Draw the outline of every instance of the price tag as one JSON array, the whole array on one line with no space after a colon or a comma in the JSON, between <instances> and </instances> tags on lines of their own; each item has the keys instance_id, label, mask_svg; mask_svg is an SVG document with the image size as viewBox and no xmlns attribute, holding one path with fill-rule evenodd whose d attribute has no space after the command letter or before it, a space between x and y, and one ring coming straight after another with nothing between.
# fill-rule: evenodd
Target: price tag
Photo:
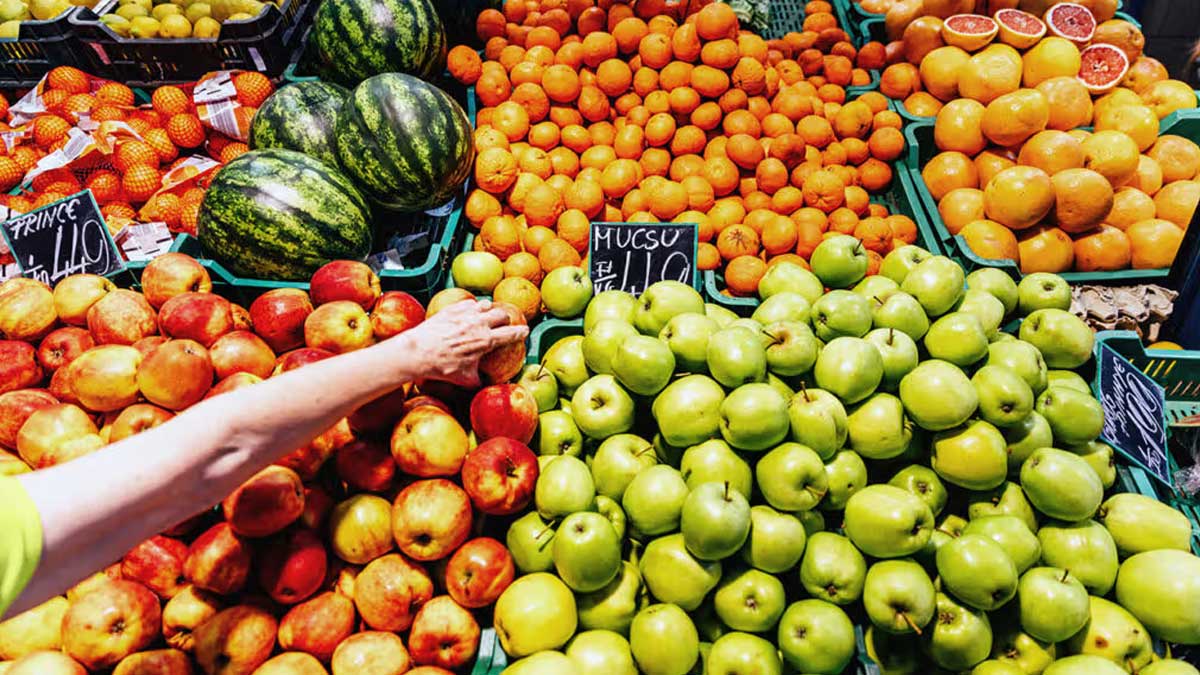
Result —
<instances>
[{"instance_id":1,"label":"price tag","mask_svg":"<svg viewBox=\"0 0 1200 675\"><path fill-rule=\"evenodd\" d=\"M591 276L595 291L620 290L637 295L655 282L672 279L695 287L696 277L697 225L693 223L592 223L589 255Z\"/></svg>"},{"instance_id":2,"label":"price tag","mask_svg":"<svg viewBox=\"0 0 1200 675\"><path fill-rule=\"evenodd\" d=\"M66 276L81 273L104 275L120 270L122 266L120 255L90 190L85 190L59 201L0 223L0 231L12 252L23 275L53 285Z\"/></svg>"},{"instance_id":3,"label":"price tag","mask_svg":"<svg viewBox=\"0 0 1200 675\"><path fill-rule=\"evenodd\" d=\"M1129 459L1145 469L1153 476L1167 486L1172 486L1167 450L1167 438L1165 420L1165 392L1157 383L1108 346L1101 344L1096 349L1098 380L1098 394L1105 416L1101 439Z\"/></svg>"}]
</instances>

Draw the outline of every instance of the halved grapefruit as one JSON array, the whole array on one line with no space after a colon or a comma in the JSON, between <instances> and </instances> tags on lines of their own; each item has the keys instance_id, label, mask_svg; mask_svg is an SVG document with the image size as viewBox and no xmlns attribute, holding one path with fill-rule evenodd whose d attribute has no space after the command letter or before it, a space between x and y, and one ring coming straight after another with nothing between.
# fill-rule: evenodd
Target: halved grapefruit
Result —
<instances>
[{"instance_id":1,"label":"halved grapefruit","mask_svg":"<svg viewBox=\"0 0 1200 675\"><path fill-rule=\"evenodd\" d=\"M999 30L999 26L995 20L986 16L974 14L958 14L948 18L943 22L942 31L942 38L947 45L955 46L969 52L981 49L990 43L996 36Z\"/></svg>"},{"instance_id":2,"label":"halved grapefruit","mask_svg":"<svg viewBox=\"0 0 1200 675\"><path fill-rule=\"evenodd\" d=\"M994 16L999 28L999 37L1000 41L1017 49L1026 49L1031 47L1043 38L1047 29L1046 25L1042 20L1030 13L1017 9L1009 9L1005 8L996 12Z\"/></svg>"},{"instance_id":3,"label":"halved grapefruit","mask_svg":"<svg viewBox=\"0 0 1200 675\"><path fill-rule=\"evenodd\" d=\"M1093 38L1097 25L1096 19L1088 8L1080 4L1069 2L1062 2L1049 8L1043 18L1050 32L1055 35L1069 40L1079 45L1088 44Z\"/></svg>"},{"instance_id":4,"label":"halved grapefruit","mask_svg":"<svg viewBox=\"0 0 1200 675\"><path fill-rule=\"evenodd\" d=\"M1129 61L1124 51L1113 45L1100 43L1088 47L1080 53L1081 65L1078 77L1092 95L1100 95L1108 92L1115 88L1125 76L1129 68Z\"/></svg>"}]
</instances>

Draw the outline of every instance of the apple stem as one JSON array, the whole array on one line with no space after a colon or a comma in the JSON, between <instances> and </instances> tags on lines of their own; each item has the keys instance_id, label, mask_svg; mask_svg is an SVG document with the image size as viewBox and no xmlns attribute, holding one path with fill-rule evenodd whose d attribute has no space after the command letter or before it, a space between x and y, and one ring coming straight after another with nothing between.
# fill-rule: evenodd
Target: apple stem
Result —
<instances>
[{"instance_id":1,"label":"apple stem","mask_svg":"<svg viewBox=\"0 0 1200 675\"><path fill-rule=\"evenodd\" d=\"M895 328L889 328L888 337L888 345L891 346L894 342L894 336Z\"/></svg>"},{"instance_id":2,"label":"apple stem","mask_svg":"<svg viewBox=\"0 0 1200 675\"><path fill-rule=\"evenodd\" d=\"M918 636L922 636L922 631L910 618L907 613L901 612L900 614L906 623Z\"/></svg>"},{"instance_id":3,"label":"apple stem","mask_svg":"<svg viewBox=\"0 0 1200 675\"><path fill-rule=\"evenodd\" d=\"M724 497L725 501L730 501L730 482L725 480L724 485Z\"/></svg>"},{"instance_id":4,"label":"apple stem","mask_svg":"<svg viewBox=\"0 0 1200 675\"><path fill-rule=\"evenodd\" d=\"M537 379L540 379L545 373L546 372L544 364L539 364L539 369L537 375Z\"/></svg>"},{"instance_id":5,"label":"apple stem","mask_svg":"<svg viewBox=\"0 0 1200 675\"><path fill-rule=\"evenodd\" d=\"M640 457L654 450L654 447L651 445L646 447L635 453L635 457Z\"/></svg>"},{"instance_id":6,"label":"apple stem","mask_svg":"<svg viewBox=\"0 0 1200 675\"><path fill-rule=\"evenodd\" d=\"M800 380L800 386L801 394L806 402L811 402L812 400L807 393L806 384L804 380Z\"/></svg>"},{"instance_id":7,"label":"apple stem","mask_svg":"<svg viewBox=\"0 0 1200 675\"><path fill-rule=\"evenodd\" d=\"M763 330L762 333L769 338L776 344L778 344L781 342L778 337L774 335L769 331Z\"/></svg>"},{"instance_id":8,"label":"apple stem","mask_svg":"<svg viewBox=\"0 0 1200 675\"><path fill-rule=\"evenodd\" d=\"M1069 577L1069 570L1065 569L1061 580L1063 583L1067 582L1067 581Z\"/></svg>"}]
</instances>

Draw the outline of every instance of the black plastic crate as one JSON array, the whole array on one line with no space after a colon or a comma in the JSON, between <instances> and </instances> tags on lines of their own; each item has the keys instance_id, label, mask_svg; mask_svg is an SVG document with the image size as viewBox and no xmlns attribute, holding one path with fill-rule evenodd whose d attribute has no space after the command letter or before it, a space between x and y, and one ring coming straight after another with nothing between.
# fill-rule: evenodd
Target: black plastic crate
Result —
<instances>
[{"instance_id":1,"label":"black plastic crate","mask_svg":"<svg viewBox=\"0 0 1200 675\"><path fill-rule=\"evenodd\" d=\"M79 12L80 8L72 7L57 17L43 21L33 20L21 21L18 37L14 39L0 39L0 89L21 89L32 88L54 67L65 65L79 66L74 49L73 28L69 18Z\"/></svg>"}]
</instances>

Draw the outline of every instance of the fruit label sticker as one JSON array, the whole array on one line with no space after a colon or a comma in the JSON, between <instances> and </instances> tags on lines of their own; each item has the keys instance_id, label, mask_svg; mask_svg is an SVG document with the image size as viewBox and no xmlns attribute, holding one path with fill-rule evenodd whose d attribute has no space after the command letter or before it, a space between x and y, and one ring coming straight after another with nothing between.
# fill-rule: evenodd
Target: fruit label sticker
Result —
<instances>
[{"instance_id":1,"label":"fruit label sticker","mask_svg":"<svg viewBox=\"0 0 1200 675\"><path fill-rule=\"evenodd\" d=\"M61 200L0 223L0 231L12 252L23 275L53 285L66 276L82 273L105 275L119 270L123 267L120 255L90 190L85 190Z\"/></svg>"},{"instance_id":2,"label":"fruit label sticker","mask_svg":"<svg viewBox=\"0 0 1200 675\"><path fill-rule=\"evenodd\" d=\"M1099 343L1096 350L1097 374L1097 392L1105 416L1101 439L1111 445L1119 452L1148 471L1153 476L1168 486L1172 486L1167 451L1164 390L1153 380L1135 367L1115 350Z\"/></svg>"},{"instance_id":3,"label":"fruit label sticker","mask_svg":"<svg viewBox=\"0 0 1200 675\"><path fill-rule=\"evenodd\" d=\"M590 259L590 271L595 291L620 290L637 295L657 281L675 280L692 286L696 286L697 228L696 223L614 223L603 222L591 224Z\"/></svg>"}]
</instances>

